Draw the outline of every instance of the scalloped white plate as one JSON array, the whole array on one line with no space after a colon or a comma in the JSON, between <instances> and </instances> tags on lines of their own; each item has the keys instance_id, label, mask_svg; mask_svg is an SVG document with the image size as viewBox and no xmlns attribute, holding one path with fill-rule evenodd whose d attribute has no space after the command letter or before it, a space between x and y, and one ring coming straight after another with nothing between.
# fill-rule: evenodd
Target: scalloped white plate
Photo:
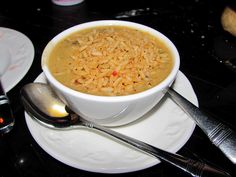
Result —
<instances>
[{"instance_id":1,"label":"scalloped white plate","mask_svg":"<svg viewBox=\"0 0 236 177\"><path fill-rule=\"evenodd\" d=\"M87 129L82 127L75 130L65 131L61 131L49 129L42 126L36 122L25 112L25 117L27 125L35 141L49 154L56 159L72 167L88 171L103 173L122 173L135 171L147 168L157 164L161 161L153 157L132 148L106 135L104 135L96 131ZM116 131L135 138L165 150L172 152L177 152L189 139L195 127L195 123L172 101L165 96L160 103L151 111L139 120L129 125L113 128ZM190 83L183 73L179 72L176 80L173 86L176 90L196 105L198 105L198 101ZM35 80L39 82L45 82L45 76L42 74Z\"/></svg>"},{"instance_id":2,"label":"scalloped white plate","mask_svg":"<svg viewBox=\"0 0 236 177\"><path fill-rule=\"evenodd\" d=\"M32 64L34 57L34 47L31 41L27 36L22 33L12 29L1 27L0 28L0 43L5 46L9 50L10 56L10 64L5 73L2 75L1 80L3 87L6 92L12 89L25 75L28 71ZM3 58L2 59L0 55L0 60L4 59Z\"/></svg>"}]
</instances>

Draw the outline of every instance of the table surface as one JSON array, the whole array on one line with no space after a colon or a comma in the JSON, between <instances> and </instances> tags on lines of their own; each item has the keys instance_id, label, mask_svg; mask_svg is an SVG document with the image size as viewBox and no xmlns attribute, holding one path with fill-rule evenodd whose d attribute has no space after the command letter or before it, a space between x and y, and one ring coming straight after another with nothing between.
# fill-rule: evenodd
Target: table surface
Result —
<instances>
[{"instance_id":1,"label":"table surface","mask_svg":"<svg viewBox=\"0 0 236 177\"><path fill-rule=\"evenodd\" d=\"M36 77L42 72L40 62L42 52L47 43L56 35L62 31L72 26L88 21L106 19L115 19L132 21L147 25L160 31L169 37L175 44L179 51L181 59L181 65L180 69L187 77L191 83L199 101L199 106L203 109L229 125L232 129L236 130L235 116L236 112L236 71L235 67L236 61L236 37L223 30L220 22L220 18L223 10L227 5L234 6L233 2L224 1L202 0L159 1L143 0L136 1L124 0L115 1L101 0L97 1L87 0L78 5L65 7L52 4L50 0L44 1L36 0L34 1L7 1L1 2L0 11L0 26L14 29L23 33L32 41L35 49L35 55L33 63L30 69L23 79L12 89L7 93L11 102L16 121L14 128L10 133L0 137L0 176L36 177L47 176L57 177L62 176L72 177L77 176L104 176L105 174L94 173L73 168L58 161L45 152L35 141L32 137L26 125L24 114L24 110L20 100L20 92L21 87L28 83L33 82ZM192 135L188 141L178 152L178 153L219 167L229 172L232 176L236 176L236 168L215 146L211 144L203 132L197 126ZM153 176L166 177L171 176L180 177L189 176L189 175L174 167L164 162L150 168L125 174L129 177L138 176L142 177L147 176ZM123 174L113 174L113 176L120 176ZM231 65L228 64L230 59Z\"/></svg>"}]
</instances>

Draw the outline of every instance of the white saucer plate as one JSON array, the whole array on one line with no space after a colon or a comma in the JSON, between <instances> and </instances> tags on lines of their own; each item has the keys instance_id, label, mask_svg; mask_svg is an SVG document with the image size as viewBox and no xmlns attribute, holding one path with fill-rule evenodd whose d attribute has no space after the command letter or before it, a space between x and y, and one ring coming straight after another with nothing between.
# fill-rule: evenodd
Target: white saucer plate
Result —
<instances>
[{"instance_id":1,"label":"white saucer plate","mask_svg":"<svg viewBox=\"0 0 236 177\"><path fill-rule=\"evenodd\" d=\"M82 127L74 130L66 131L61 131L49 129L39 124L29 117L28 113L25 113L26 122L31 134L37 143L49 154L56 159L72 167L88 171L102 173L123 173L141 170L158 164L160 161L153 157L137 150L135 150L113 138L93 130L89 130ZM195 127L195 123L172 101L165 96L160 103L152 110L139 120L131 124L124 126L113 128L112 129L116 131L140 140L152 145L173 153L177 152L188 140L192 134ZM190 83L183 73L179 72L173 87L176 90L188 99L193 103L198 106L198 101ZM38 82L45 82L45 78L42 73L36 80Z\"/></svg>"},{"instance_id":2,"label":"white saucer plate","mask_svg":"<svg viewBox=\"0 0 236 177\"><path fill-rule=\"evenodd\" d=\"M12 89L25 75L28 71L32 64L34 57L34 47L30 39L25 35L20 32L17 31L12 29L1 27L0 28L0 43L5 46L9 50L10 56L10 65L2 76L1 79L4 89L6 92Z\"/></svg>"}]
</instances>

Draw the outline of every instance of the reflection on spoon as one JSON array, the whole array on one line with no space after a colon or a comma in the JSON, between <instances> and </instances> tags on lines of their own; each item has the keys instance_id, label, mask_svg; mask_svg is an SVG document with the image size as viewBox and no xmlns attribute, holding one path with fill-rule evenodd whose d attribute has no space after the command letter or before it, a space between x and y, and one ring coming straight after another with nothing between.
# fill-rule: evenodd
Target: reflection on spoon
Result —
<instances>
[{"instance_id":1,"label":"reflection on spoon","mask_svg":"<svg viewBox=\"0 0 236 177\"><path fill-rule=\"evenodd\" d=\"M156 147L152 146L140 141L119 133L104 127L93 123L83 119L71 111L66 106L57 96L47 84L39 83L32 83L26 85L22 88L21 93L22 102L28 114L38 122L43 125L47 127L59 130L78 128L78 126L84 126L93 129L98 130L132 146L141 151L151 155L171 164L185 171L193 176L200 177L229 177L229 174L219 169L210 166L204 163L197 161L175 154L162 150Z\"/></svg>"}]
</instances>

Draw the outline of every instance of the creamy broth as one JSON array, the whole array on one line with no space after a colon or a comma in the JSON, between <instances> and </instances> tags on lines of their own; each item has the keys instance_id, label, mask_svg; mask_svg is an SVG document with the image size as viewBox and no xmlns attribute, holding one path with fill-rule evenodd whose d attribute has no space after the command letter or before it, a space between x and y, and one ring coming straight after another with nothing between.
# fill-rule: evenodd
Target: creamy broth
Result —
<instances>
[{"instance_id":1,"label":"creamy broth","mask_svg":"<svg viewBox=\"0 0 236 177\"><path fill-rule=\"evenodd\" d=\"M102 26L79 31L68 36L62 40L53 48L48 61L49 68L55 78L64 85L72 89L85 93L94 95L115 96L134 94L151 88L155 86L165 79L169 74L173 66L173 60L170 52L163 42L152 35L146 32L131 28L122 26Z\"/></svg>"}]
</instances>

